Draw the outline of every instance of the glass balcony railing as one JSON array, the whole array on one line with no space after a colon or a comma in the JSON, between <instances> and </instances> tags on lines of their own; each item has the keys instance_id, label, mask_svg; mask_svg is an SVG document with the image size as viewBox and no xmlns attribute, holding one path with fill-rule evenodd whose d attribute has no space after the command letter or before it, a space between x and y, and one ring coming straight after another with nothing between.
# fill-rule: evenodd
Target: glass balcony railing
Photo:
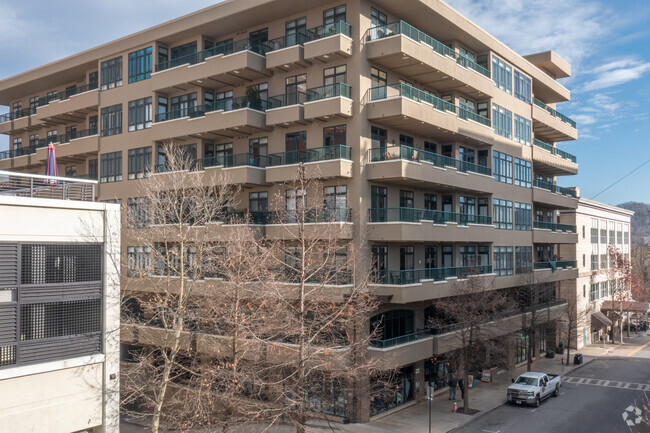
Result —
<instances>
[{"instance_id":1,"label":"glass balcony railing","mask_svg":"<svg viewBox=\"0 0 650 433\"><path fill-rule=\"evenodd\" d=\"M458 107L458 118L465 120L472 120L481 124L488 127L491 127L491 120L474 112L466 109L462 107Z\"/></svg>"},{"instance_id":2,"label":"glass balcony railing","mask_svg":"<svg viewBox=\"0 0 650 433\"><path fill-rule=\"evenodd\" d=\"M278 108L288 106L300 104L304 104L307 100L307 93L298 91L275 96L269 97L268 102L268 109Z\"/></svg>"},{"instance_id":3,"label":"glass balcony railing","mask_svg":"<svg viewBox=\"0 0 650 433\"><path fill-rule=\"evenodd\" d=\"M344 83L335 83L337 84L326 85L314 88L308 89L307 92L307 101L309 102L314 101L341 96L342 97L350 98L351 92L350 86Z\"/></svg>"},{"instance_id":4,"label":"glass balcony railing","mask_svg":"<svg viewBox=\"0 0 650 433\"><path fill-rule=\"evenodd\" d=\"M236 98L221 100L206 104L183 108L156 114L155 119L155 123L187 117L192 118L203 117L207 112L222 111L230 111L239 109L248 108L260 111L265 111L268 107L270 103L266 100L246 96L236 97Z\"/></svg>"},{"instance_id":5,"label":"glass balcony railing","mask_svg":"<svg viewBox=\"0 0 650 433\"><path fill-rule=\"evenodd\" d=\"M325 208L321 209L309 209L304 212L304 216L300 211L276 211L272 210L268 211L230 210L219 216L218 222L222 222L225 224L255 224L259 225L280 224L294 224L299 220L304 219L305 223L346 222L351 222L352 209L346 208L334 208L332 209Z\"/></svg>"},{"instance_id":6,"label":"glass balcony railing","mask_svg":"<svg viewBox=\"0 0 650 433\"><path fill-rule=\"evenodd\" d=\"M538 139L533 140L535 146L539 147L548 151L552 154L557 155L565 159L567 159L577 164L577 158L573 155L569 153L556 148L550 144L544 142Z\"/></svg>"},{"instance_id":7,"label":"glass balcony railing","mask_svg":"<svg viewBox=\"0 0 650 433\"><path fill-rule=\"evenodd\" d=\"M344 159L351 160L351 148L344 145L333 145L324 147L295 151L291 151L269 154L269 166L277 166L293 164L313 162L340 159Z\"/></svg>"},{"instance_id":8,"label":"glass balcony railing","mask_svg":"<svg viewBox=\"0 0 650 433\"><path fill-rule=\"evenodd\" d=\"M90 136L97 135L98 131L97 127L78 131L72 131L64 133L59 136L59 143L67 143L72 140Z\"/></svg>"},{"instance_id":9,"label":"glass balcony railing","mask_svg":"<svg viewBox=\"0 0 650 433\"><path fill-rule=\"evenodd\" d=\"M307 34L310 40L310 41L340 34L350 37L351 33L351 26L344 21L341 20L334 23L331 23L316 27L307 30Z\"/></svg>"},{"instance_id":10,"label":"glass balcony railing","mask_svg":"<svg viewBox=\"0 0 650 433\"><path fill-rule=\"evenodd\" d=\"M11 151L9 150L5 150L7 151L0 151L0 160L8 159L12 157L11 155Z\"/></svg>"},{"instance_id":11,"label":"glass balcony railing","mask_svg":"<svg viewBox=\"0 0 650 433\"><path fill-rule=\"evenodd\" d=\"M563 195L567 195L576 198L576 194L575 190L567 188L560 187L554 184L537 179L535 179L533 185L539 188L545 189L554 193L558 193Z\"/></svg>"},{"instance_id":12,"label":"glass balcony railing","mask_svg":"<svg viewBox=\"0 0 650 433\"><path fill-rule=\"evenodd\" d=\"M546 229L550 230L554 232L565 232L576 233L576 226L574 225L554 223L541 221L534 221L534 228L541 229Z\"/></svg>"},{"instance_id":13,"label":"glass balcony railing","mask_svg":"<svg viewBox=\"0 0 650 433\"><path fill-rule=\"evenodd\" d=\"M425 329L423 330L419 330L413 333L401 336L388 339L372 339L369 344L373 347L382 348L386 348L409 343L415 341L421 340L426 338L431 337L431 333L429 329Z\"/></svg>"},{"instance_id":14,"label":"glass balcony railing","mask_svg":"<svg viewBox=\"0 0 650 433\"><path fill-rule=\"evenodd\" d=\"M385 284L402 285L418 283L423 280L429 280L440 281L450 277L463 278L472 275L480 275L492 273L492 265L478 265L476 266L453 267L441 268L433 268L406 270L375 270L374 273L376 278L377 284Z\"/></svg>"},{"instance_id":15,"label":"glass balcony railing","mask_svg":"<svg viewBox=\"0 0 650 433\"><path fill-rule=\"evenodd\" d=\"M311 40L308 34L308 31L303 30L303 31L287 35L272 39L267 42L268 48L268 52L274 51L298 45L302 45L310 40Z\"/></svg>"},{"instance_id":16,"label":"glass balcony railing","mask_svg":"<svg viewBox=\"0 0 650 433\"><path fill-rule=\"evenodd\" d=\"M538 99L533 97L533 101L535 105L547 111L548 113L575 128L576 128L576 122L568 117L557 111Z\"/></svg>"},{"instance_id":17,"label":"glass balcony railing","mask_svg":"<svg viewBox=\"0 0 650 433\"><path fill-rule=\"evenodd\" d=\"M442 211L400 207L402 208L379 208L369 209L369 222L373 223L382 222L402 222L417 223L423 221L431 221L436 224L444 224L450 222L454 222L460 225L477 224L492 225L492 218L488 216L458 213Z\"/></svg>"},{"instance_id":18,"label":"glass balcony railing","mask_svg":"<svg viewBox=\"0 0 650 433\"><path fill-rule=\"evenodd\" d=\"M17 109L5 114L0 115L0 123L3 123L33 115L36 111L33 107L29 107L22 109Z\"/></svg>"},{"instance_id":19,"label":"glass balcony railing","mask_svg":"<svg viewBox=\"0 0 650 433\"><path fill-rule=\"evenodd\" d=\"M250 153L240 153L242 154L222 155L204 158L197 161L197 169L221 166L225 168L245 166L264 168L269 165L269 156Z\"/></svg>"},{"instance_id":20,"label":"glass balcony railing","mask_svg":"<svg viewBox=\"0 0 650 433\"><path fill-rule=\"evenodd\" d=\"M368 40L376 40L398 34L401 34L417 42L421 42L431 47L436 52L441 55L450 57L456 60L458 65L467 68L472 69L488 78L491 77L490 71L468 58L460 55L451 48L407 23L403 21L400 21L374 27L369 30L368 36Z\"/></svg>"},{"instance_id":21,"label":"glass balcony railing","mask_svg":"<svg viewBox=\"0 0 650 433\"><path fill-rule=\"evenodd\" d=\"M534 262L534 269L549 269L554 270L558 269L577 268L577 260L557 260L553 261Z\"/></svg>"},{"instance_id":22,"label":"glass balcony railing","mask_svg":"<svg viewBox=\"0 0 650 433\"><path fill-rule=\"evenodd\" d=\"M415 162L427 162L441 168L450 167L456 168L460 172L473 172L490 176L492 175L491 168L473 163L464 161L441 155L432 152L403 145L380 148L374 148L370 150L370 158L371 162L385 161L396 159L400 159Z\"/></svg>"}]
</instances>

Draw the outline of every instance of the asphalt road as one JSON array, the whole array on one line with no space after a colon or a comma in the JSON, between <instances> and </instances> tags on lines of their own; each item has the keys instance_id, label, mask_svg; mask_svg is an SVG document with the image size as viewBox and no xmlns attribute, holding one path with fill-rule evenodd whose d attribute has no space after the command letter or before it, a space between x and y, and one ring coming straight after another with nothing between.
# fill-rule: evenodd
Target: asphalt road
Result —
<instances>
[{"instance_id":1,"label":"asphalt road","mask_svg":"<svg viewBox=\"0 0 650 433\"><path fill-rule=\"evenodd\" d=\"M566 375L560 397L551 397L543 402L539 408L515 406L506 404L453 431L455 433L527 433L535 432L570 433L649 433L649 429L640 425L628 426L622 413L627 412L626 420L636 421L635 406L640 406L645 392L650 396L650 363L646 357L650 354L650 346L646 346L633 357L607 358L596 359Z\"/></svg>"}]
</instances>

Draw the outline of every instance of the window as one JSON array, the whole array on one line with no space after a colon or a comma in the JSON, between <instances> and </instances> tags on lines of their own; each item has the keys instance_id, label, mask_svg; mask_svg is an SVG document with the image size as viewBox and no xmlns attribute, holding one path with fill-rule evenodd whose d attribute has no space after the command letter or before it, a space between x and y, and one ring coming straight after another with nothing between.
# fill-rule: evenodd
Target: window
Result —
<instances>
[{"instance_id":1,"label":"window","mask_svg":"<svg viewBox=\"0 0 650 433\"><path fill-rule=\"evenodd\" d=\"M339 186L327 186L323 188L324 199L325 209L347 209L347 185L341 185Z\"/></svg>"},{"instance_id":2,"label":"window","mask_svg":"<svg viewBox=\"0 0 650 433\"><path fill-rule=\"evenodd\" d=\"M531 103L531 80L520 72L515 69L514 76L514 96L519 99L529 104Z\"/></svg>"},{"instance_id":3,"label":"window","mask_svg":"<svg viewBox=\"0 0 650 433\"><path fill-rule=\"evenodd\" d=\"M66 166L65 171L65 177L73 178L75 177L77 172L76 167L77 166Z\"/></svg>"},{"instance_id":4,"label":"window","mask_svg":"<svg viewBox=\"0 0 650 433\"><path fill-rule=\"evenodd\" d=\"M371 27L373 27L382 26L387 24L387 15L374 8L371 7Z\"/></svg>"},{"instance_id":5,"label":"window","mask_svg":"<svg viewBox=\"0 0 650 433\"><path fill-rule=\"evenodd\" d=\"M461 267L467 267L474 266L476 262L476 246L459 246L460 264Z\"/></svg>"},{"instance_id":6,"label":"window","mask_svg":"<svg viewBox=\"0 0 650 433\"><path fill-rule=\"evenodd\" d=\"M600 243L604 245L608 244L607 243L607 222L601 219L600 224Z\"/></svg>"},{"instance_id":7,"label":"window","mask_svg":"<svg viewBox=\"0 0 650 433\"><path fill-rule=\"evenodd\" d=\"M493 126L496 134L503 136L507 138L512 139L512 113L511 111L497 105L493 103Z\"/></svg>"},{"instance_id":8,"label":"window","mask_svg":"<svg viewBox=\"0 0 650 433\"><path fill-rule=\"evenodd\" d=\"M297 76L285 77L285 92L287 95L287 105L291 105L305 102L303 98L302 100L300 93L305 93L307 89L306 84L306 74L295 75Z\"/></svg>"},{"instance_id":9,"label":"window","mask_svg":"<svg viewBox=\"0 0 650 433\"><path fill-rule=\"evenodd\" d=\"M285 138L286 164L295 164L299 162L305 162L306 156L306 131L295 132L286 134Z\"/></svg>"},{"instance_id":10,"label":"window","mask_svg":"<svg viewBox=\"0 0 650 433\"><path fill-rule=\"evenodd\" d=\"M516 114L514 116L514 128L515 126L514 140L522 144L530 146L531 144L531 121Z\"/></svg>"},{"instance_id":11,"label":"window","mask_svg":"<svg viewBox=\"0 0 650 433\"><path fill-rule=\"evenodd\" d=\"M515 248L516 271L518 274L523 273L530 272L532 268L532 246L519 246Z\"/></svg>"},{"instance_id":12,"label":"window","mask_svg":"<svg viewBox=\"0 0 650 433\"><path fill-rule=\"evenodd\" d=\"M29 97L29 106L33 113L36 109L37 109L39 101L39 96Z\"/></svg>"},{"instance_id":13,"label":"window","mask_svg":"<svg viewBox=\"0 0 650 433\"><path fill-rule=\"evenodd\" d=\"M260 166L259 162L260 156L265 157L268 155L268 137L260 137L249 139L249 152L252 159L256 166Z\"/></svg>"},{"instance_id":14,"label":"window","mask_svg":"<svg viewBox=\"0 0 650 433\"><path fill-rule=\"evenodd\" d=\"M302 17L300 18L288 21L285 24L286 46L291 46L299 44L303 44L307 40L306 35L306 17Z\"/></svg>"},{"instance_id":15,"label":"window","mask_svg":"<svg viewBox=\"0 0 650 433\"><path fill-rule=\"evenodd\" d=\"M150 218L149 214L150 204L149 199L141 197L137 197L135 198L128 198L127 204L128 208L128 216L131 222L136 228L140 228L148 226L150 223Z\"/></svg>"},{"instance_id":16,"label":"window","mask_svg":"<svg viewBox=\"0 0 650 433\"><path fill-rule=\"evenodd\" d=\"M22 147L22 138L18 137L20 138L14 138L12 141L13 147L14 152Z\"/></svg>"},{"instance_id":17,"label":"window","mask_svg":"<svg viewBox=\"0 0 650 433\"><path fill-rule=\"evenodd\" d=\"M371 126L371 145L372 149L386 149L387 145L387 130L375 126Z\"/></svg>"},{"instance_id":18,"label":"window","mask_svg":"<svg viewBox=\"0 0 650 433\"><path fill-rule=\"evenodd\" d=\"M233 90L228 90L230 91L219 92L215 94L216 104L215 108L220 109L227 111L232 110L233 105Z\"/></svg>"},{"instance_id":19,"label":"window","mask_svg":"<svg viewBox=\"0 0 650 433\"><path fill-rule=\"evenodd\" d=\"M400 208L413 208L414 206L414 192L412 191L400 190Z\"/></svg>"},{"instance_id":20,"label":"window","mask_svg":"<svg viewBox=\"0 0 650 433\"><path fill-rule=\"evenodd\" d=\"M494 224L497 229L507 229L511 230L513 227L512 215L513 213L513 202L499 199L493 199L493 210Z\"/></svg>"},{"instance_id":21,"label":"window","mask_svg":"<svg viewBox=\"0 0 650 433\"><path fill-rule=\"evenodd\" d=\"M514 166L515 170L514 184L518 186L529 188L531 187L532 179L532 173L531 162L519 158L515 158Z\"/></svg>"},{"instance_id":22,"label":"window","mask_svg":"<svg viewBox=\"0 0 650 433\"><path fill-rule=\"evenodd\" d=\"M193 41L188 43L178 46L171 48L171 60L179 59L177 62L172 62L172 66L175 66L190 62L189 56L197 52L197 41Z\"/></svg>"},{"instance_id":23,"label":"window","mask_svg":"<svg viewBox=\"0 0 650 433\"><path fill-rule=\"evenodd\" d=\"M149 276L151 272L151 251L150 247L136 246L128 246L127 251L128 271L127 275L130 277L138 277Z\"/></svg>"},{"instance_id":24,"label":"window","mask_svg":"<svg viewBox=\"0 0 650 433\"><path fill-rule=\"evenodd\" d=\"M171 98L171 103L170 112L168 119L180 118L181 117L189 116L190 111L197 106L197 92L186 94Z\"/></svg>"},{"instance_id":25,"label":"window","mask_svg":"<svg viewBox=\"0 0 650 433\"><path fill-rule=\"evenodd\" d=\"M594 218L592 218L591 238L591 243L597 245L598 241L598 220Z\"/></svg>"},{"instance_id":26,"label":"window","mask_svg":"<svg viewBox=\"0 0 650 433\"><path fill-rule=\"evenodd\" d=\"M306 201L306 191L302 189L290 189L286 191L286 203L287 219L287 223L297 223L297 211L304 209L304 205Z\"/></svg>"},{"instance_id":27,"label":"window","mask_svg":"<svg viewBox=\"0 0 650 433\"><path fill-rule=\"evenodd\" d=\"M383 99L387 97L387 73L381 70L374 67L370 67L371 85L371 90L370 99L373 100Z\"/></svg>"},{"instance_id":28,"label":"window","mask_svg":"<svg viewBox=\"0 0 650 433\"><path fill-rule=\"evenodd\" d=\"M100 182L105 183L121 181L122 179L122 151L108 153L100 155Z\"/></svg>"},{"instance_id":29,"label":"window","mask_svg":"<svg viewBox=\"0 0 650 433\"><path fill-rule=\"evenodd\" d=\"M38 134L33 134L29 136L29 146L33 148L38 144L39 136Z\"/></svg>"},{"instance_id":30,"label":"window","mask_svg":"<svg viewBox=\"0 0 650 433\"><path fill-rule=\"evenodd\" d=\"M600 283L600 297L603 298L607 297L608 295L608 282L606 281L604 281Z\"/></svg>"},{"instance_id":31,"label":"window","mask_svg":"<svg viewBox=\"0 0 650 433\"><path fill-rule=\"evenodd\" d=\"M149 128L151 127L152 117L152 97L150 97L128 102L128 132Z\"/></svg>"},{"instance_id":32,"label":"window","mask_svg":"<svg viewBox=\"0 0 650 433\"><path fill-rule=\"evenodd\" d=\"M413 147L414 145L414 138L411 136L403 135L405 134L400 134L399 137L399 145L402 146L406 146Z\"/></svg>"},{"instance_id":33,"label":"window","mask_svg":"<svg viewBox=\"0 0 650 433\"><path fill-rule=\"evenodd\" d=\"M152 150L150 146L133 149L129 149L128 154L128 180L139 179L145 177L150 169Z\"/></svg>"},{"instance_id":34,"label":"window","mask_svg":"<svg viewBox=\"0 0 650 433\"><path fill-rule=\"evenodd\" d=\"M268 209L268 192L264 191L260 192L253 192L249 193L249 208L250 212L266 212Z\"/></svg>"},{"instance_id":35,"label":"window","mask_svg":"<svg viewBox=\"0 0 650 433\"><path fill-rule=\"evenodd\" d=\"M342 145L346 145L346 125L345 124L341 125L331 126L323 128L323 146L325 147Z\"/></svg>"},{"instance_id":36,"label":"window","mask_svg":"<svg viewBox=\"0 0 650 433\"><path fill-rule=\"evenodd\" d=\"M410 270L414 269L414 245L401 245L400 248L400 270L404 271L405 270ZM410 273L403 273L407 275L413 275Z\"/></svg>"},{"instance_id":37,"label":"window","mask_svg":"<svg viewBox=\"0 0 650 433\"><path fill-rule=\"evenodd\" d=\"M323 85L326 86L333 85L337 83L346 83L347 67L346 65L342 65L338 66L324 69L323 74ZM339 96L337 95L329 95L332 96Z\"/></svg>"},{"instance_id":38,"label":"window","mask_svg":"<svg viewBox=\"0 0 650 433\"><path fill-rule=\"evenodd\" d=\"M101 110L101 135L102 137L114 135L122 133L122 104L117 104L112 106L103 108Z\"/></svg>"},{"instance_id":39,"label":"window","mask_svg":"<svg viewBox=\"0 0 650 433\"><path fill-rule=\"evenodd\" d=\"M590 297L590 301L593 302L597 300L598 300L599 291L598 288L599 287L598 283L593 283L591 284Z\"/></svg>"},{"instance_id":40,"label":"window","mask_svg":"<svg viewBox=\"0 0 650 433\"><path fill-rule=\"evenodd\" d=\"M472 197L459 196L459 213L463 215L466 221L472 223L476 222L476 219L474 217L476 214L476 199Z\"/></svg>"},{"instance_id":41,"label":"window","mask_svg":"<svg viewBox=\"0 0 650 433\"><path fill-rule=\"evenodd\" d=\"M57 130L50 130L48 131L47 132L47 143L55 143L57 140L58 133Z\"/></svg>"},{"instance_id":42,"label":"window","mask_svg":"<svg viewBox=\"0 0 650 433\"><path fill-rule=\"evenodd\" d=\"M591 270L593 271L598 270L598 255L596 254L592 254L591 257Z\"/></svg>"},{"instance_id":43,"label":"window","mask_svg":"<svg viewBox=\"0 0 650 433\"><path fill-rule=\"evenodd\" d=\"M346 5L342 5L337 7L329 9L323 11L323 33L326 35L330 33L330 29L339 21L346 21Z\"/></svg>"},{"instance_id":44,"label":"window","mask_svg":"<svg viewBox=\"0 0 650 433\"><path fill-rule=\"evenodd\" d=\"M106 90L121 86L122 84L122 57L118 57L113 59L102 62L100 67L101 75L101 91Z\"/></svg>"},{"instance_id":45,"label":"window","mask_svg":"<svg viewBox=\"0 0 650 433\"><path fill-rule=\"evenodd\" d=\"M512 93L512 70L511 66L495 56L492 56L492 75L494 82L496 86L510 94Z\"/></svg>"},{"instance_id":46,"label":"window","mask_svg":"<svg viewBox=\"0 0 650 433\"><path fill-rule=\"evenodd\" d=\"M387 213L386 209L387 207L387 188L378 186L371 186L371 201L370 222L386 222Z\"/></svg>"},{"instance_id":47,"label":"window","mask_svg":"<svg viewBox=\"0 0 650 433\"><path fill-rule=\"evenodd\" d=\"M513 273L513 247L494 247L494 271L497 276L512 275Z\"/></svg>"},{"instance_id":48,"label":"window","mask_svg":"<svg viewBox=\"0 0 650 433\"><path fill-rule=\"evenodd\" d=\"M426 194L425 192L424 197L424 209L431 210L437 210L437 195L435 194Z\"/></svg>"},{"instance_id":49,"label":"window","mask_svg":"<svg viewBox=\"0 0 650 433\"><path fill-rule=\"evenodd\" d=\"M513 182L513 160L512 156L497 151L493 151L493 171L494 179L501 182L512 184Z\"/></svg>"},{"instance_id":50,"label":"window","mask_svg":"<svg viewBox=\"0 0 650 433\"><path fill-rule=\"evenodd\" d=\"M603 269L607 269L608 265L607 260L607 255L606 253L600 255L600 268Z\"/></svg>"},{"instance_id":51,"label":"window","mask_svg":"<svg viewBox=\"0 0 650 433\"><path fill-rule=\"evenodd\" d=\"M150 78L152 70L152 47L148 47L128 54L129 76L129 83L132 83Z\"/></svg>"},{"instance_id":52,"label":"window","mask_svg":"<svg viewBox=\"0 0 650 433\"><path fill-rule=\"evenodd\" d=\"M515 230L532 230L532 204L521 203L515 202Z\"/></svg>"}]
</instances>

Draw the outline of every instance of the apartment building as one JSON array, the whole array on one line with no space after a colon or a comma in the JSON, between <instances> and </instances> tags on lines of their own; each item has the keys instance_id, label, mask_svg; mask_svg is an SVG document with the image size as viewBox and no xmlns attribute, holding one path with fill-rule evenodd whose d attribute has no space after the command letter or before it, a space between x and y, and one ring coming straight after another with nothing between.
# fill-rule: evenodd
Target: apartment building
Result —
<instances>
[{"instance_id":1,"label":"apartment building","mask_svg":"<svg viewBox=\"0 0 650 433\"><path fill-rule=\"evenodd\" d=\"M0 217L5 224L0 235L0 423L2 432L67 432L102 433L119 432L119 322L120 290L119 271L120 213L118 205L94 202L93 196L94 181L57 178L0 171Z\"/></svg>"},{"instance_id":2,"label":"apartment building","mask_svg":"<svg viewBox=\"0 0 650 433\"><path fill-rule=\"evenodd\" d=\"M11 136L11 149L0 155L0 168L29 172L43 172L47 143L55 141L61 174L99 179L98 199L137 206L136 186L149 167L165 172L165 155L161 144L173 139L197 160L194 169L211 180L223 172L243 190L236 201L240 210L271 211L271 196L286 196L286 210L296 205L281 183L295 178L300 163L323 182L324 192L349 228L349 241L368 241L367 263L375 262L379 279L373 289L387 301L373 321L382 319L383 331L368 350L388 368L398 366L403 384L394 401L375 404L360 396L356 419L360 420L424 396L425 380L442 389L453 367L450 354L458 347L429 327L435 299L453 296L468 273L513 296L531 275L548 290L536 301L550 309L549 324L537 333L535 354L556 343L553 322L563 311L557 288L560 282L577 278L575 257L559 247L578 242L575 226L558 224L557 211L578 208L577 189L557 186L557 178L578 173L576 157L557 148L557 143L578 139L576 123L556 110L556 104L570 100L570 92L556 80L570 76L571 66L551 51L521 56L440 0L366 1L230 0L1 81L0 102L11 109L0 120L0 132ZM504 338L511 342L511 364L525 361L527 336L518 331L521 314L505 317ZM136 246L123 244L122 255Z\"/></svg>"},{"instance_id":3,"label":"apartment building","mask_svg":"<svg viewBox=\"0 0 650 433\"><path fill-rule=\"evenodd\" d=\"M630 261L630 230L631 218L634 212L614 206L580 197L577 209L560 211L560 222L576 226L578 230L578 242L573 245L561 245L560 249L564 254L571 255L577 259L578 279L561 282L562 297L568 300L572 312L574 327L570 344L572 348L579 349L586 345L610 340L613 331L616 339L619 334L620 324L616 306L613 301L622 299L615 291L619 283L612 271L610 258L608 258L608 247L613 246L625 255Z\"/></svg>"}]
</instances>

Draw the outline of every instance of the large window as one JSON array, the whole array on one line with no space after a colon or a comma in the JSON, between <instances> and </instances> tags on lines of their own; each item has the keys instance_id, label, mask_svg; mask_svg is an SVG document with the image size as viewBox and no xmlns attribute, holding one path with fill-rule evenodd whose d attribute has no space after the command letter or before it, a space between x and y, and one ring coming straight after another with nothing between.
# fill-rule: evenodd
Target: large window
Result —
<instances>
[{"instance_id":1,"label":"large window","mask_svg":"<svg viewBox=\"0 0 650 433\"><path fill-rule=\"evenodd\" d=\"M530 272L532 268L532 246L519 246L515 248L516 266L516 270L517 274L522 273Z\"/></svg>"},{"instance_id":2,"label":"large window","mask_svg":"<svg viewBox=\"0 0 650 433\"><path fill-rule=\"evenodd\" d=\"M122 104L117 104L112 106L103 108L101 110L101 135L102 137L114 135L122 133Z\"/></svg>"},{"instance_id":3,"label":"large window","mask_svg":"<svg viewBox=\"0 0 650 433\"><path fill-rule=\"evenodd\" d=\"M133 149L129 149L128 154L128 180L139 179L145 177L150 169L152 150L150 146Z\"/></svg>"},{"instance_id":4,"label":"large window","mask_svg":"<svg viewBox=\"0 0 650 433\"><path fill-rule=\"evenodd\" d=\"M323 85L327 86L332 85L338 83L346 83L347 69L347 65L339 65L341 66L332 67L324 69L323 74ZM336 95L330 95L333 96L338 96Z\"/></svg>"},{"instance_id":5,"label":"large window","mask_svg":"<svg viewBox=\"0 0 650 433\"><path fill-rule=\"evenodd\" d=\"M498 247L494 246L494 271L497 276L512 275L513 273L513 247Z\"/></svg>"},{"instance_id":6,"label":"large window","mask_svg":"<svg viewBox=\"0 0 650 433\"><path fill-rule=\"evenodd\" d=\"M306 35L306 17L302 17L300 18L288 21L285 24L286 46L292 46L298 44L303 44L307 40Z\"/></svg>"},{"instance_id":7,"label":"large window","mask_svg":"<svg viewBox=\"0 0 650 433\"><path fill-rule=\"evenodd\" d=\"M253 192L249 193L249 210L252 212L264 212L268 210L268 192L264 191L259 192Z\"/></svg>"},{"instance_id":8,"label":"large window","mask_svg":"<svg viewBox=\"0 0 650 433\"><path fill-rule=\"evenodd\" d=\"M122 85L122 57L118 57L113 59L105 61L101 63L101 90L107 90L112 88L117 87Z\"/></svg>"},{"instance_id":9,"label":"large window","mask_svg":"<svg viewBox=\"0 0 650 433\"><path fill-rule=\"evenodd\" d=\"M494 82L496 86L510 94L512 93L512 69L510 65L506 63L502 60L495 56L492 56L492 75Z\"/></svg>"},{"instance_id":10,"label":"large window","mask_svg":"<svg viewBox=\"0 0 650 433\"><path fill-rule=\"evenodd\" d=\"M136 197L134 198L128 198L127 204L128 208L128 216L131 222L135 227L140 228L148 226L150 223L150 202L147 198L141 197Z\"/></svg>"},{"instance_id":11,"label":"large window","mask_svg":"<svg viewBox=\"0 0 650 433\"><path fill-rule=\"evenodd\" d=\"M122 151L107 153L100 155L100 182L105 183L121 181L122 179Z\"/></svg>"},{"instance_id":12,"label":"large window","mask_svg":"<svg viewBox=\"0 0 650 433\"><path fill-rule=\"evenodd\" d=\"M523 159L515 158L514 166L515 168L514 184L518 186L529 188L531 187L532 177L532 171L531 162Z\"/></svg>"},{"instance_id":13,"label":"large window","mask_svg":"<svg viewBox=\"0 0 650 433\"><path fill-rule=\"evenodd\" d=\"M131 277L139 277L150 276L152 267L151 251L150 247L144 246L127 246L128 276Z\"/></svg>"},{"instance_id":14,"label":"large window","mask_svg":"<svg viewBox=\"0 0 650 433\"><path fill-rule=\"evenodd\" d=\"M307 144L306 141L306 131L301 131L285 134L286 164L294 164L300 162L304 162L306 157Z\"/></svg>"},{"instance_id":15,"label":"large window","mask_svg":"<svg viewBox=\"0 0 650 433\"><path fill-rule=\"evenodd\" d=\"M511 230L513 227L513 203L514 202L500 199L493 199L493 212L494 224L497 229L507 229Z\"/></svg>"},{"instance_id":16,"label":"large window","mask_svg":"<svg viewBox=\"0 0 650 433\"><path fill-rule=\"evenodd\" d=\"M521 203L515 202L515 230L532 230L532 204Z\"/></svg>"},{"instance_id":17,"label":"large window","mask_svg":"<svg viewBox=\"0 0 650 433\"><path fill-rule=\"evenodd\" d=\"M497 105L497 104L493 104L493 125L495 133L496 133L507 138L512 139L512 113L511 111Z\"/></svg>"},{"instance_id":18,"label":"large window","mask_svg":"<svg viewBox=\"0 0 650 433\"><path fill-rule=\"evenodd\" d=\"M590 293L590 301L593 302L597 300L598 300L599 292L599 287L598 283L593 283L591 284Z\"/></svg>"},{"instance_id":19,"label":"large window","mask_svg":"<svg viewBox=\"0 0 650 433\"><path fill-rule=\"evenodd\" d=\"M347 209L347 185L340 185L338 186L329 186L323 187L324 200L325 208L330 209Z\"/></svg>"},{"instance_id":20,"label":"large window","mask_svg":"<svg viewBox=\"0 0 650 433\"><path fill-rule=\"evenodd\" d=\"M152 70L152 47L148 47L128 54L129 78L129 83L132 83L150 78Z\"/></svg>"},{"instance_id":21,"label":"large window","mask_svg":"<svg viewBox=\"0 0 650 433\"><path fill-rule=\"evenodd\" d=\"M346 21L346 5L342 5L337 7L329 9L323 11L323 34L327 35L336 22L341 21Z\"/></svg>"},{"instance_id":22,"label":"large window","mask_svg":"<svg viewBox=\"0 0 650 433\"><path fill-rule=\"evenodd\" d=\"M522 144L530 146L531 144L531 121L516 114L514 116L514 128L515 126L514 140Z\"/></svg>"},{"instance_id":23,"label":"large window","mask_svg":"<svg viewBox=\"0 0 650 433\"><path fill-rule=\"evenodd\" d=\"M152 97L148 97L128 102L128 132L149 128L151 127L152 119Z\"/></svg>"},{"instance_id":24,"label":"large window","mask_svg":"<svg viewBox=\"0 0 650 433\"><path fill-rule=\"evenodd\" d=\"M514 76L514 96L519 99L529 104L531 103L531 80L520 72L515 69Z\"/></svg>"},{"instance_id":25,"label":"large window","mask_svg":"<svg viewBox=\"0 0 650 433\"><path fill-rule=\"evenodd\" d=\"M512 184L513 182L513 160L512 156L497 151L493 151L493 171L494 179L501 182Z\"/></svg>"},{"instance_id":26,"label":"large window","mask_svg":"<svg viewBox=\"0 0 650 433\"><path fill-rule=\"evenodd\" d=\"M344 124L342 125L330 126L323 128L323 145L324 147L340 145L346 145L346 125Z\"/></svg>"}]
</instances>

